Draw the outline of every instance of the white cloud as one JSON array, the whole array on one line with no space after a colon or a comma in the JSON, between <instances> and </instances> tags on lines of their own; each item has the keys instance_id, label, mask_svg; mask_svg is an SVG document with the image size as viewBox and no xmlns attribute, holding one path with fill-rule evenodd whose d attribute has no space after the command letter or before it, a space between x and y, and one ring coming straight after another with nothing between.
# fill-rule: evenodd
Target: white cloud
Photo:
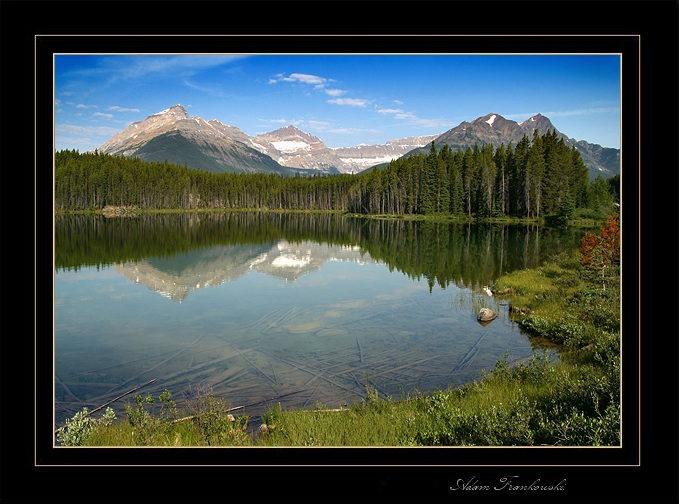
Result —
<instances>
[{"instance_id":1,"label":"white cloud","mask_svg":"<svg viewBox=\"0 0 679 504\"><path fill-rule=\"evenodd\" d=\"M315 130L322 131L328 130L330 126L330 123L326 121L310 120L306 121L304 121L304 124L308 127Z\"/></svg>"},{"instance_id":2,"label":"white cloud","mask_svg":"<svg viewBox=\"0 0 679 504\"><path fill-rule=\"evenodd\" d=\"M619 113L620 110L619 107L595 107L593 108L589 108L572 110L564 111L555 111L543 113L547 117L574 116L589 115L603 113Z\"/></svg>"},{"instance_id":3,"label":"white cloud","mask_svg":"<svg viewBox=\"0 0 679 504\"><path fill-rule=\"evenodd\" d=\"M269 80L269 84L274 84L280 82L300 82L306 84L323 85L327 82L330 82L330 80L319 76L308 74L296 73L292 73L289 77L285 77L284 74L279 74Z\"/></svg>"},{"instance_id":4,"label":"white cloud","mask_svg":"<svg viewBox=\"0 0 679 504\"><path fill-rule=\"evenodd\" d=\"M113 115L113 114L102 113L100 112L95 112L93 115L93 116L98 117L105 119L112 119Z\"/></svg>"},{"instance_id":5,"label":"white cloud","mask_svg":"<svg viewBox=\"0 0 679 504\"><path fill-rule=\"evenodd\" d=\"M346 94L346 90L334 87L329 89L325 86L336 81L334 79L326 78L318 75L298 73L292 73L288 76L281 74L277 74L269 80L269 84L275 84L283 82L307 84L315 89L323 92L329 96L334 97L327 103L338 105L343 105L355 107L365 107L369 104L369 100L358 98L338 98Z\"/></svg>"},{"instance_id":6,"label":"white cloud","mask_svg":"<svg viewBox=\"0 0 679 504\"><path fill-rule=\"evenodd\" d=\"M282 74L278 74L269 79L269 84L275 84L283 82L304 84L311 86L315 89L323 92L330 96L337 97L346 93L346 91L338 88L325 88L329 84L335 82L335 80L312 74L296 73L292 73L288 76Z\"/></svg>"},{"instance_id":7,"label":"white cloud","mask_svg":"<svg viewBox=\"0 0 679 504\"><path fill-rule=\"evenodd\" d=\"M349 135L367 133L380 133L380 131L376 129L368 128L350 128L346 127L344 128L332 128L327 130L328 132L338 134L347 134Z\"/></svg>"},{"instance_id":8,"label":"white cloud","mask_svg":"<svg viewBox=\"0 0 679 504\"><path fill-rule=\"evenodd\" d=\"M407 120L411 120L415 121L418 120L417 116L409 112L400 111L396 113L395 112L395 117L399 119Z\"/></svg>"},{"instance_id":9,"label":"white cloud","mask_svg":"<svg viewBox=\"0 0 679 504\"><path fill-rule=\"evenodd\" d=\"M116 78L129 79L142 77L147 78L161 74L179 75L185 77L194 75L200 71L212 68L241 59L244 56L216 56L212 55L196 56L180 56L171 57L161 56L137 56L129 58L112 57L108 58L102 58L100 67L91 71L109 73Z\"/></svg>"},{"instance_id":10,"label":"white cloud","mask_svg":"<svg viewBox=\"0 0 679 504\"><path fill-rule=\"evenodd\" d=\"M515 113L504 116L508 119L515 120L523 120L536 115L539 113L549 118L571 116L584 116L605 113L620 113L620 107L592 107L590 108L586 108L569 110L555 111L546 111L526 113Z\"/></svg>"},{"instance_id":11,"label":"white cloud","mask_svg":"<svg viewBox=\"0 0 679 504\"><path fill-rule=\"evenodd\" d=\"M407 121L414 126L432 128L448 127L452 125L451 121L442 119L427 119L418 117L414 114L401 109L379 108L376 111L381 114L390 115L399 120Z\"/></svg>"},{"instance_id":12,"label":"white cloud","mask_svg":"<svg viewBox=\"0 0 679 504\"><path fill-rule=\"evenodd\" d=\"M118 129L106 126L85 126L69 124L60 124L56 126L56 130L59 132L88 135L94 134L95 135L112 136L118 132Z\"/></svg>"},{"instance_id":13,"label":"white cloud","mask_svg":"<svg viewBox=\"0 0 679 504\"><path fill-rule=\"evenodd\" d=\"M328 103L339 105L345 105L355 107L366 107L369 101L364 99L348 98L337 98L332 100L328 100Z\"/></svg>"},{"instance_id":14,"label":"white cloud","mask_svg":"<svg viewBox=\"0 0 679 504\"><path fill-rule=\"evenodd\" d=\"M86 109L93 108L97 108L97 106L95 105L89 105L78 103L80 104L75 104L75 107L79 109ZM71 104L70 101L69 104Z\"/></svg>"},{"instance_id":15,"label":"white cloud","mask_svg":"<svg viewBox=\"0 0 679 504\"><path fill-rule=\"evenodd\" d=\"M334 97L343 95L345 92L344 90L338 89L325 89L324 92L330 96L334 96Z\"/></svg>"},{"instance_id":16,"label":"white cloud","mask_svg":"<svg viewBox=\"0 0 679 504\"><path fill-rule=\"evenodd\" d=\"M215 97L223 97L223 91L215 86L203 86L190 81L189 79L185 79L181 82L186 86L190 88Z\"/></svg>"},{"instance_id":17,"label":"white cloud","mask_svg":"<svg viewBox=\"0 0 679 504\"><path fill-rule=\"evenodd\" d=\"M141 109L133 108L128 108L117 106L112 106L107 108L107 110L111 111L120 112L128 112L139 113Z\"/></svg>"}]
</instances>

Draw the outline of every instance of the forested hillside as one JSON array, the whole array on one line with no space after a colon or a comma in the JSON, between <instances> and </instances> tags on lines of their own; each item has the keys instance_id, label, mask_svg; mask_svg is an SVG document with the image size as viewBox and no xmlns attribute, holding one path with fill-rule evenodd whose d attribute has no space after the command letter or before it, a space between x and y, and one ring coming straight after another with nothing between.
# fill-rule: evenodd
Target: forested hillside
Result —
<instances>
[{"instance_id":1,"label":"forested hillside","mask_svg":"<svg viewBox=\"0 0 679 504\"><path fill-rule=\"evenodd\" d=\"M211 173L163 162L150 162L98 153L82 153L66 150L55 153L55 211L99 210L108 205L135 207L142 210L223 208L227 209L328 210L367 214L446 214L479 217L544 217L552 215L570 216L578 209L604 215L619 193L619 177L591 180L576 148L570 148L552 132L541 136L536 130L532 140L525 136L517 145L481 146L454 151L445 145L438 151L433 143L429 152L395 160L385 167L357 175L347 174L309 177L266 174Z\"/></svg>"}]
</instances>

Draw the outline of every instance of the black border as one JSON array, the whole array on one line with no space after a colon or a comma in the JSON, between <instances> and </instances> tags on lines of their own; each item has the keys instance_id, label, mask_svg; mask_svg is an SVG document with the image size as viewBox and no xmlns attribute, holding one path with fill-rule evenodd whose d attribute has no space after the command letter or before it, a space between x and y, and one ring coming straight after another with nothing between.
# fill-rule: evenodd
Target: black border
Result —
<instances>
[{"instance_id":1,"label":"black border","mask_svg":"<svg viewBox=\"0 0 679 504\"><path fill-rule=\"evenodd\" d=\"M670 276L670 287L676 286L676 229L668 230L660 249L642 223L641 206L663 202L676 212L677 12L676 2L446 2L452 9L442 9L444 2L324 3L329 14L315 16L313 22L298 17L301 9L317 10L321 4L289 2L92 2L2 2L2 103L3 175L16 172L9 152L35 152L34 171L24 161L21 170L34 174L35 218L34 242L35 262L25 267L34 270L35 322L24 324L15 339L1 338L2 351L2 497L3 502L154 502L221 502L240 498L327 502L332 498L394 501L559 502L677 502L677 442L676 379L658 375L664 369L676 373L676 325L667 330L665 321L639 331L641 314L653 300L649 293L658 292L652 275ZM51 200L52 118L51 52L116 52L480 52L606 52L623 53L623 353L623 448L587 449L568 448L310 449L52 449L51 400L52 269ZM449 490L461 477L496 483L505 475L519 475L521 482L566 483L564 492L496 492L468 495ZM642 260L662 265L663 269L642 277L636 265ZM660 183L647 176L654 170L657 176L659 155L666 167ZM26 220L12 219L17 230L27 232ZM27 372L24 378L16 378L17 365ZM648 184L655 183L651 199L646 196ZM660 350L656 338L664 335ZM214 481L222 490L213 493ZM652 386L659 379L663 389Z\"/></svg>"}]
</instances>

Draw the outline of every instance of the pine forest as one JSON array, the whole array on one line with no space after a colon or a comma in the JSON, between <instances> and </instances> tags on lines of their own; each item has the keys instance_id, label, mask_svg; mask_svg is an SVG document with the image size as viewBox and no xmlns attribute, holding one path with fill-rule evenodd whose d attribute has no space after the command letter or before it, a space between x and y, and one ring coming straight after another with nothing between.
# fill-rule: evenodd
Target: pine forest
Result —
<instances>
[{"instance_id":1,"label":"pine forest","mask_svg":"<svg viewBox=\"0 0 679 504\"><path fill-rule=\"evenodd\" d=\"M433 141L428 154L416 154L394 160L388 164L357 174L287 176L272 174L212 173L164 162L150 162L95 152L79 153L76 149L55 152L54 195L56 212L100 210L107 206L123 206L143 210L182 209L252 209L337 211L362 214L419 215L452 215L472 217L515 217L536 218L554 216L570 217L575 212L596 218L604 214L619 197L619 175L607 180L601 175L590 181L588 170L575 147L569 147L552 131L541 136L536 129L531 140L526 136L514 146L475 145L455 152L447 144L438 149Z\"/></svg>"}]
</instances>

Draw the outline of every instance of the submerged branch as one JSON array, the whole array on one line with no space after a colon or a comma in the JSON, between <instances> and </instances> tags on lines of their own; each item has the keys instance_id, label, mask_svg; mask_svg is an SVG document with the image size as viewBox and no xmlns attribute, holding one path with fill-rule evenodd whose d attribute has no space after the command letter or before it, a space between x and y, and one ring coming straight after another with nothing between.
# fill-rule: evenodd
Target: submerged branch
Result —
<instances>
[{"instance_id":1,"label":"submerged branch","mask_svg":"<svg viewBox=\"0 0 679 504\"><path fill-rule=\"evenodd\" d=\"M134 392L139 389L152 383L158 379L154 379L151 380L128 391L122 394L102 405L84 414L83 417L87 417L109 405L118 400ZM53 434L57 434L67 426L63 426L55 430Z\"/></svg>"}]
</instances>

